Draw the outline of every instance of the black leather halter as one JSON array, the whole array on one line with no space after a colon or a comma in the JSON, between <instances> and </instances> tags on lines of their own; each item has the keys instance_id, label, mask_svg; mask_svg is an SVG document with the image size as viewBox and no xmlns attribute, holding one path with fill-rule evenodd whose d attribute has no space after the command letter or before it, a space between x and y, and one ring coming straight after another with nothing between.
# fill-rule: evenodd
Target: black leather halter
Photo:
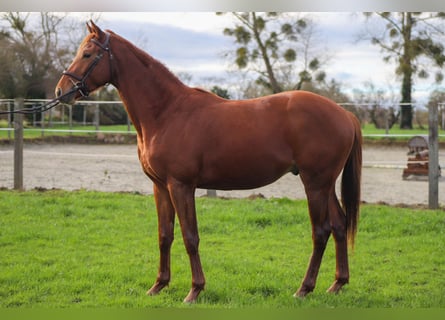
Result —
<instances>
[{"instance_id":1,"label":"black leather halter","mask_svg":"<svg viewBox=\"0 0 445 320\"><path fill-rule=\"evenodd\" d=\"M111 61L113 56L112 55L109 44L110 40L110 34L107 32L105 32L106 37L105 41L101 44L98 40L94 39L89 40L96 45L101 49L100 53L97 55L88 67L87 70L83 76L79 76L71 72L67 71L63 71L63 75L70 77L73 82L75 91L79 91L79 92L83 97L87 97L91 91L89 89L86 83L86 81L89 76L100 61L104 55L105 52L107 52L109 56L110 62L109 64L110 68L110 83L112 76L112 66ZM73 78L75 81L72 80Z\"/></svg>"}]
</instances>

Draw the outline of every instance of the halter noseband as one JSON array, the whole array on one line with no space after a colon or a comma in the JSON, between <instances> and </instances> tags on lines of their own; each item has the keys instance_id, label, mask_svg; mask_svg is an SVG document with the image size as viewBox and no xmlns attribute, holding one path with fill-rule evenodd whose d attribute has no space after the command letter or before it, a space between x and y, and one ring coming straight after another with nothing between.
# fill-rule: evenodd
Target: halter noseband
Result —
<instances>
[{"instance_id":1,"label":"halter noseband","mask_svg":"<svg viewBox=\"0 0 445 320\"><path fill-rule=\"evenodd\" d=\"M97 40L93 38L90 41L99 47L101 51L94 59L83 76L79 76L66 70L61 73L64 75L70 77L74 85L74 90L79 92L83 97L88 97L90 91L87 85L86 86L86 81L89 76L102 58L105 52L107 52L109 56L110 62L109 64L110 68L110 82L112 77L112 69L111 60L113 56L111 52L109 44L110 40L110 33L105 32L106 37L105 42L101 43ZM73 81L72 79L76 80L77 82Z\"/></svg>"}]
</instances>

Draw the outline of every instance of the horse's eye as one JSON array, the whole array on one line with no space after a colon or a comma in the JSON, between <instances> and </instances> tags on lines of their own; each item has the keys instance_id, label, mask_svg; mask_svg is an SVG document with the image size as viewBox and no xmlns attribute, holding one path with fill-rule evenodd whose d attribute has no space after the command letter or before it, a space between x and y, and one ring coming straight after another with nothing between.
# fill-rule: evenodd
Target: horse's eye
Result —
<instances>
[{"instance_id":1,"label":"horse's eye","mask_svg":"<svg viewBox=\"0 0 445 320\"><path fill-rule=\"evenodd\" d=\"M91 53L84 52L83 54L83 58L90 58L91 57Z\"/></svg>"}]
</instances>

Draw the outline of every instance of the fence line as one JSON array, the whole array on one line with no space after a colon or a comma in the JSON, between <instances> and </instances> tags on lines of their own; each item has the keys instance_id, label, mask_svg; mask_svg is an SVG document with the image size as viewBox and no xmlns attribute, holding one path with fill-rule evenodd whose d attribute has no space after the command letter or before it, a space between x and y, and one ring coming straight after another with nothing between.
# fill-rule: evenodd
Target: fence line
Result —
<instances>
[{"instance_id":1,"label":"fence line","mask_svg":"<svg viewBox=\"0 0 445 320\"><path fill-rule=\"evenodd\" d=\"M78 106L83 106L83 120L75 123L85 126L88 125L94 125L96 130L84 130L80 132L91 133L100 131L106 133L100 129L100 106L105 105L123 105L122 101L118 100L114 101L97 101L81 100L72 105L61 104L52 109L32 115L32 123L34 127L40 125L40 129L25 128L24 131L41 131L42 138L45 132L77 132L73 129L73 115L72 108ZM13 131L13 115L7 114L8 128L0 128L0 131L8 131L8 139L11 139L10 131ZM23 105L28 106L43 103L51 100L43 99L25 99ZM0 108L3 104L8 110L12 110L14 103L14 99L0 99ZM87 107L94 107L94 116L92 122L87 122ZM67 124L67 122L70 129L51 129L47 128L55 124ZM126 132L132 133L132 126L131 121L127 113L125 111L126 122L127 128ZM61 121L53 121L54 113L58 113ZM68 107L68 121L65 121L66 115L64 110ZM113 133L125 133L125 131L117 131ZM41 120L37 120L39 114ZM48 118L47 122L44 118Z\"/></svg>"},{"instance_id":2,"label":"fence line","mask_svg":"<svg viewBox=\"0 0 445 320\"><path fill-rule=\"evenodd\" d=\"M56 132L67 133L100 133L121 134L133 134L136 132L132 128L131 120L126 112L126 118L127 130L100 130L100 107L105 105L116 104L123 104L121 100L109 101L97 101L81 100L76 102L73 106L62 104L54 108L60 113L61 121L57 121L53 120L53 109L40 113L42 120L38 121L35 114L33 116L33 127L40 125L40 128L24 128L24 132L36 132L40 131L43 138L45 132L52 133ZM94 118L92 122L86 122L86 115L87 109L84 107L83 121L75 123L84 126L91 125L95 126L95 130L86 130L74 129L72 108L76 106L94 107ZM394 134L390 133L390 129L386 127L385 133L369 134L364 134L363 137L412 137L414 134ZM0 128L0 131L4 131L8 132L8 140L12 139L11 134L14 130L13 121L13 116L10 114L7 115L8 127L4 128ZM45 99L24 99L24 105L33 105L46 102L51 100ZM342 102L338 105L345 106L372 106L377 103L364 103ZM0 99L0 110L2 105L4 105L11 110L14 105L14 99ZM445 103L438 103L439 110L442 110L442 128L445 128ZM51 126L57 124L65 124L68 123L69 129L51 129ZM384 106L395 105L413 105L413 103L388 103ZM65 121L65 108L68 108L68 121ZM47 124L45 126L45 116L48 116ZM445 134L439 134L439 137L445 137Z\"/></svg>"}]
</instances>

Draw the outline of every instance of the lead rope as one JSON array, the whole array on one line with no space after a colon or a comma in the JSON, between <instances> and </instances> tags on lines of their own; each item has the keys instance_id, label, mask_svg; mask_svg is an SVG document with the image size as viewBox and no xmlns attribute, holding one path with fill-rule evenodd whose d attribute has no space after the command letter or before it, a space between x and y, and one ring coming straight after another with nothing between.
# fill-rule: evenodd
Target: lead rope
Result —
<instances>
[{"instance_id":1,"label":"lead rope","mask_svg":"<svg viewBox=\"0 0 445 320\"><path fill-rule=\"evenodd\" d=\"M9 114L33 114L47 111L55 107L56 106L61 103L60 100L66 96L68 96L79 90L79 86L74 86L71 90L57 98L55 98L41 105L37 106L33 106L30 108L8 111L0 111L0 115Z\"/></svg>"}]
</instances>

